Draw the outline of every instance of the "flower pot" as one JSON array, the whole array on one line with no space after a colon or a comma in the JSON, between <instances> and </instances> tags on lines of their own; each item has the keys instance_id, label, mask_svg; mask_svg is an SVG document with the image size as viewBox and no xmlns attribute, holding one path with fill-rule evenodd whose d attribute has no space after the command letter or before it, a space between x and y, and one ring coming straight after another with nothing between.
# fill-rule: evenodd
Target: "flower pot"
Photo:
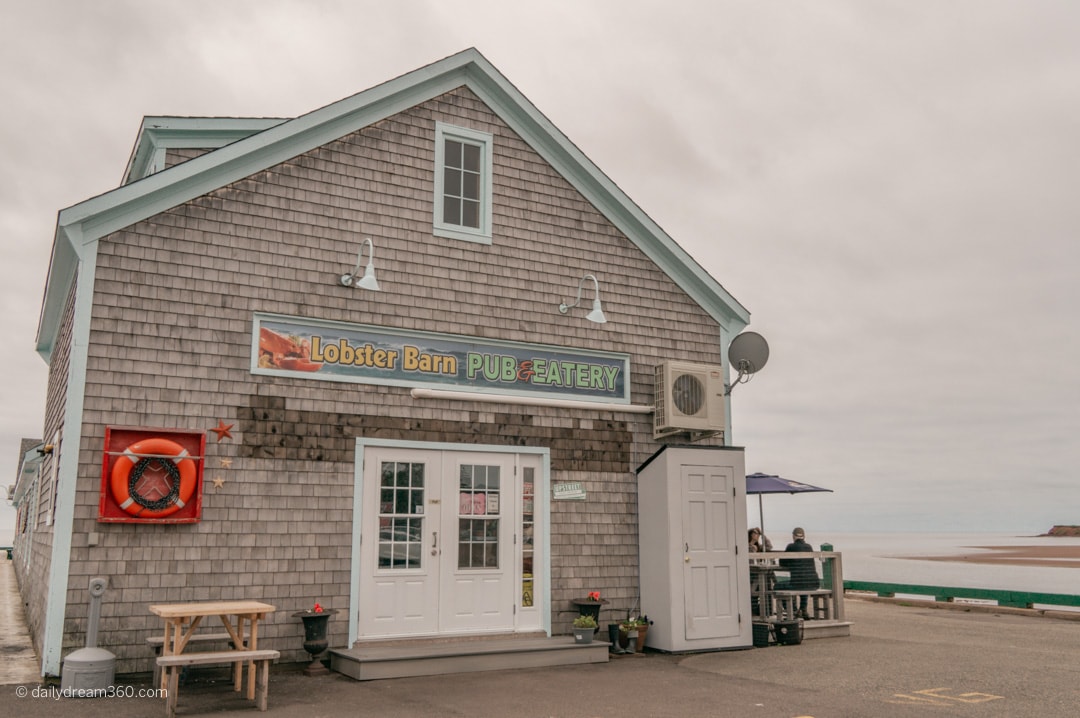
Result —
<instances>
[{"instance_id":1,"label":"flower pot","mask_svg":"<svg viewBox=\"0 0 1080 718\"><path fill-rule=\"evenodd\" d=\"M578 608L580 616L591 616L598 625L594 630L594 634L599 631L600 617L601 608L609 602L605 599L600 599L596 600L595 599L575 599L570 602Z\"/></svg>"},{"instance_id":2,"label":"flower pot","mask_svg":"<svg viewBox=\"0 0 1080 718\"><path fill-rule=\"evenodd\" d=\"M640 653L644 651L646 637L648 629L647 625L638 626L635 646L636 652Z\"/></svg>"},{"instance_id":3,"label":"flower pot","mask_svg":"<svg viewBox=\"0 0 1080 718\"><path fill-rule=\"evenodd\" d=\"M303 647L306 652L310 654L312 661L304 670L305 675L311 676L329 673L329 671L317 657L328 649L327 631L328 632L328 620L339 612L335 609L329 609L318 613L311 611L300 611L291 615L297 617L303 621L305 633Z\"/></svg>"},{"instance_id":4,"label":"flower pot","mask_svg":"<svg viewBox=\"0 0 1080 718\"><path fill-rule=\"evenodd\" d=\"M576 626L573 630L575 644L591 644L593 640L595 629L593 628L577 628Z\"/></svg>"}]
</instances>

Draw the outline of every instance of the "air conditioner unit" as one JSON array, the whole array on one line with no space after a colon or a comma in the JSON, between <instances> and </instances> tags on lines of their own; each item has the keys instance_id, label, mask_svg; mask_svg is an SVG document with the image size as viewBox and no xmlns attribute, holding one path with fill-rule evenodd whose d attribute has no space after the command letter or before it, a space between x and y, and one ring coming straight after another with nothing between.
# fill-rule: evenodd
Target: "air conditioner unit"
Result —
<instances>
[{"instance_id":1,"label":"air conditioner unit","mask_svg":"<svg viewBox=\"0 0 1080 718\"><path fill-rule=\"evenodd\" d=\"M694 364L676 361L666 361L655 368L654 438L661 438L688 432L693 440L722 433L725 429L726 401L722 366Z\"/></svg>"}]
</instances>

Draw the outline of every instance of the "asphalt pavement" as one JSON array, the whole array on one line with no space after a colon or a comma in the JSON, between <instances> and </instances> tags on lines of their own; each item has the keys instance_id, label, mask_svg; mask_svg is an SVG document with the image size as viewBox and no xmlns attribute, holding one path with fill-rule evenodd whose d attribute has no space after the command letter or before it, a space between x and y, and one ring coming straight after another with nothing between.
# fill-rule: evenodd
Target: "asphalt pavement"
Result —
<instances>
[{"instance_id":1,"label":"asphalt pavement","mask_svg":"<svg viewBox=\"0 0 1080 718\"><path fill-rule=\"evenodd\" d=\"M625 718L629 716L713 716L719 718L894 718L919 717L1022 718L1076 715L1080 695L1080 622L1008 612L851 600L846 601L847 617L853 621L852 636L748 650L686 655L648 654L614 659L605 664L357 682L337 674L306 678L298 664L272 667L267 716L315 718L373 717L564 718ZM139 695L151 689L149 675L120 676L112 697L78 699L58 695L59 687L34 683L0 686L1 713L22 718L68 716L114 718L163 715L164 699ZM234 693L223 669L196 677L180 689L178 716L259 716L253 704Z\"/></svg>"}]
</instances>

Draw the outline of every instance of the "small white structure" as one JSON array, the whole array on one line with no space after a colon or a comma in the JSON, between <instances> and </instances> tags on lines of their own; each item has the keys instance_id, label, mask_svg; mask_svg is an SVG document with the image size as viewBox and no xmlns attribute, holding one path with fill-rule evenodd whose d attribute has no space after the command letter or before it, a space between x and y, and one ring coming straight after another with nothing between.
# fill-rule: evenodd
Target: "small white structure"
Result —
<instances>
[{"instance_id":1,"label":"small white structure","mask_svg":"<svg viewBox=\"0 0 1080 718\"><path fill-rule=\"evenodd\" d=\"M749 647L752 643L749 575L746 536L744 452L741 448L669 445L662 448L638 469L638 500L641 594L641 608L654 622L648 631L647 646L664 651L680 652Z\"/></svg>"}]
</instances>

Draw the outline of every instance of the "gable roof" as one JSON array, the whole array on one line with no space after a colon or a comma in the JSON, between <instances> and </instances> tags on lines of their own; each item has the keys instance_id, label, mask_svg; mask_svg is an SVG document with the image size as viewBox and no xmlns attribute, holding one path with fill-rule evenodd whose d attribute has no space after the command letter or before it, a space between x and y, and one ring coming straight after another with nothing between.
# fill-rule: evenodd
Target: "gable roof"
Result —
<instances>
[{"instance_id":1,"label":"gable roof","mask_svg":"<svg viewBox=\"0 0 1080 718\"><path fill-rule=\"evenodd\" d=\"M167 149L175 148L216 149L287 121L283 118L216 118L160 117L144 117L122 184L128 184L165 169L165 154Z\"/></svg>"},{"instance_id":2,"label":"gable roof","mask_svg":"<svg viewBox=\"0 0 1080 718\"><path fill-rule=\"evenodd\" d=\"M144 125L121 187L60 211L37 334L37 351L49 361L58 332L64 303L79 262L93 255L99 238L332 141L464 85L469 88L732 336L749 324L749 312L626 195L473 47L440 61L291 120L235 120L232 126L225 120L191 120L182 129L191 134L229 136L217 149L153 175L149 157L154 150L153 117Z\"/></svg>"}]
</instances>

